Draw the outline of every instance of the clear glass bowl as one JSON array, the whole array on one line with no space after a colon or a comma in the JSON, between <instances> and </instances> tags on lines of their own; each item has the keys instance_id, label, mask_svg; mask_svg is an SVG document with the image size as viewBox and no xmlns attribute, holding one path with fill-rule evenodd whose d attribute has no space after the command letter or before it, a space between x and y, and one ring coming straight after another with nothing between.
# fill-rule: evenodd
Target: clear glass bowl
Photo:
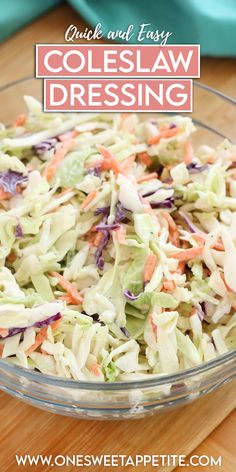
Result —
<instances>
[{"instance_id":1,"label":"clear glass bowl","mask_svg":"<svg viewBox=\"0 0 236 472\"><path fill-rule=\"evenodd\" d=\"M230 381L236 374L236 349L196 368L188 369L172 375L167 375L153 379L133 382L111 383L79 382L45 375L18 367L5 360L0 359L0 389L30 404L49 411L78 418L107 419L137 418L192 401ZM195 82L194 87L194 112L190 114L196 124L197 130L194 137L195 144L205 143L211 145L216 145L225 137L232 141L236 140L235 132L236 114L236 101L202 84ZM8 85L0 89L0 122L9 123L18 115L25 111L22 95L32 95L40 99L42 98L42 81L29 78Z\"/></svg>"}]
</instances>

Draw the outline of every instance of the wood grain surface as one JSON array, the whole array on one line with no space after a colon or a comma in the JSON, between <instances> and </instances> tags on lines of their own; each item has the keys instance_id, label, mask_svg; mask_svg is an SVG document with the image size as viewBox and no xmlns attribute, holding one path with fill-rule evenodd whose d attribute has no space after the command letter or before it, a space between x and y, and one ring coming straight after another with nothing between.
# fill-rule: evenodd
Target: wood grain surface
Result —
<instances>
[{"instance_id":1,"label":"wood grain surface","mask_svg":"<svg viewBox=\"0 0 236 472\"><path fill-rule=\"evenodd\" d=\"M236 468L236 382L231 383L193 403L168 413L137 421L98 422L92 421L82 421L53 415L30 407L0 392L0 410L1 414L0 437L0 471L7 472L22 470L27 471L35 469L31 467L17 467L14 457L16 453L43 454L100 454L104 453L139 454L164 453L222 455L222 472L235 472ZM34 52L33 45L38 42L63 42L66 28L71 24L77 25L78 29L84 29L85 23L69 6L63 5L39 19L10 38L0 46L0 86L26 76L34 76ZM201 81L236 98L236 61L231 59L203 58L201 62ZM52 468L39 466L34 468L41 471L48 471ZM211 472L212 467L205 467L200 469ZM159 468L158 470L170 471L174 468ZM155 470L150 467L145 467L146 471ZM74 468L60 468L69 471ZM179 472L184 469L180 467L175 472ZM93 471L104 470L98 467ZM197 466L194 471L200 470Z\"/></svg>"},{"instance_id":2,"label":"wood grain surface","mask_svg":"<svg viewBox=\"0 0 236 472\"><path fill-rule=\"evenodd\" d=\"M218 439L211 438L208 446L204 441L207 437L236 407L236 399L235 395L236 381L235 381L186 406L167 412L158 414L151 417L137 420L109 421L79 420L59 416L39 410L24 404L4 394L0 397L1 413L1 450L0 454L1 468L4 472L11 472L17 470L15 459L15 454L32 454L55 455L92 454L124 454L128 455L145 454L180 454L189 455L200 444L199 449L193 453L213 455L214 457L223 456L224 472L235 472L234 448L232 443L233 431L227 436L232 448L227 450L227 442L223 430L223 441L220 434ZM158 467L158 471L171 472L175 467ZM97 472L104 470L101 465L91 468L84 468ZM50 466L42 466L37 469L44 472L52 470ZM33 469L29 466L22 469L27 472ZM155 470L150 466L146 466L145 471ZM144 468L140 466L134 469L141 472ZM127 472L133 471L133 467L126 467ZM69 472L74 470L72 466L65 469ZM204 468L205 471L209 471L213 468ZM106 468L105 470L114 470L114 468Z\"/></svg>"}]
</instances>

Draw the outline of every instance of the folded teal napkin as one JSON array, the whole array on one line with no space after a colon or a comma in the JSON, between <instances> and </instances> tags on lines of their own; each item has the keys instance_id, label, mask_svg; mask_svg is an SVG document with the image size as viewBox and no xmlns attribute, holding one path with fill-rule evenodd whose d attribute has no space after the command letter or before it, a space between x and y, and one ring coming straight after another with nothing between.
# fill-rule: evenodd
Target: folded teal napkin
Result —
<instances>
[{"instance_id":1,"label":"folded teal napkin","mask_svg":"<svg viewBox=\"0 0 236 472\"><path fill-rule=\"evenodd\" d=\"M172 33L167 43L185 44L200 43L202 55L221 56L236 56L236 0L152 0L148 2L143 0L67 0L93 27L97 23L101 23L105 34L110 30L125 29L130 23L135 26L134 33L138 32L140 23L149 23L146 29L163 31L168 31ZM2 40L28 23L60 3L60 0L7 0L7 8L0 9L0 40ZM149 39L144 39L143 43L151 43ZM136 42L134 35L130 42Z\"/></svg>"},{"instance_id":2,"label":"folded teal napkin","mask_svg":"<svg viewBox=\"0 0 236 472\"><path fill-rule=\"evenodd\" d=\"M130 24L136 25L136 31L138 30L137 25L144 23L151 23L152 29L169 31L173 33L169 38L168 43L185 44L197 43L201 45L201 54L215 56L236 56L236 0L152 0L150 1L144 0L68 0L92 26L99 22L103 25L104 31L126 28ZM152 42L147 40L146 43Z\"/></svg>"},{"instance_id":3,"label":"folded teal napkin","mask_svg":"<svg viewBox=\"0 0 236 472\"><path fill-rule=\"evenodd\" d=\"M59 4L61 0L8 0L4 2L0 0L0 42L1 42L15 32L34 20L41 15L45 13L52 8ZM42 41L43 39L43 30L42 32ZM3 3L5 3L5 7L4 9Z\"/></svg>"}]
</instances>

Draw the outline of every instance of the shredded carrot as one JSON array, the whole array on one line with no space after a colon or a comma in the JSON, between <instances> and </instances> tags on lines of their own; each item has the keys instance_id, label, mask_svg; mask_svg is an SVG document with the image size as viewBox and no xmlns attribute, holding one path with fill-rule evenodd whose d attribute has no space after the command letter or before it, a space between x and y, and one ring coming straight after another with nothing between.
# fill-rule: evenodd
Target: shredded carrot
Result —
<instances>
[{"instance_id":1,"label":"shredded carrot","mask_svg":"<svg viewBox=\"0 0 236 472\"><path fill-rule=\"evenodd\" d=\"M193 307L191 311L190 312L190 317L196 314L197 314L197 312L196 308Z\"/></svg>"},{"instance_id":2,"label":"shredded carrot","mask_svg":"<svg viewBox=\"0 0 236 472\"><path fill-rule=\"evenodd\" d=\"M94 233L90 232L88 232L85 237L85 240L91 245L89 246L93 246L94 241L96 237L96 235Z\"/></svg>"},{"instance_id":3,"label":"shredded carrot","mask_svg":"<svg viewBox=\"0 0 236 472\"><path fill-rule=\"evenodd\" d=\"M88 204L92 202L92 200L96 197L97 193L97 190L94 190L92 191L88 194L84 200L81 205L81 209L85 209Z\"/></svg>"},{"instance_id":4,"label":"shredded carrot","mask_svg":"<svg viewBox=\"0 0 236 472\"><path fill-rule=\"evenodd\" d=\"M222 279L228 292L235 293L234 290L231 289L228 285L225 280L224 274L221 272L220 273L221 279Z\"/></svg>"},{"instance_id":5,"label":"shredded carrot","mask_svg":"<svg viewBox=\"0 0 236 472\"><path fill-rule=\"evenodd\" d=\"M59 324L60 326L61 320L62 318L60 318L56 320L51 323L50 326L53 332L54 331L58 328Z\"/></svg>"},{"instance_id":6,"label":"shredded carrot","mask_svg":"<svg viewBox=\"0 0 236 472\"><path fill-rule=\"evenodd\" d=\"M23 115L19 115L16 119L13 124L13 127L23 126L25 124L27 117L25 114L21 114Z\"/></svg>"},{"instance_id":7,"label":"shredded carrot","mask_svg":"<svg viewBox=\"0 0 236 472\"><path fill-rule=\"evenodd\" d=\"M102 232L103 231L98 231L93 240L92 245L96 247L98 247L102 241L104 236Z\"/></svg>"},{"instance_id":8,"label":"shredded carrot","mask_svg":"<svg viewBox=\"0 0 236 472\"><path fill-rule=\"evenodd\" d=\"M96 362L94 362L90 367L90 371L93 372L96 376L100 376L102 372L101 366Z\"/></svg>"},{"instance_id":9,"label":"shredded carrot","mask_svg":"<svg viewBox=\"0 0 236 472\"><path fill-rule=\"evenodd\" d=\"M204 243L206 240L207 235L206 235L202 233L194 233L192 236L194 240L199 241L199 242ZM218 240L220 241L217 241L213 244L210 247L219 251L223 251L225 250L222 241Z\"/></svg>"},{"instance_id":10,"label":"shredded carrot","mask_svg":"<svg viewBox=\"0 0 236 472\"><path fill-rule=\"evenodd\" d=\"M140 183L148 181L155 179L159 178L158 177L158 174L156 172L152 172L152 173L138 177L136 180L137 183Z\"/></svg>"},{"instance_id":11,"label":"shredded carrot","mask_svg":"<svg viewBox=\"0 0 236 472\"><path fill-rule=\"evenodd\" d=\"M205 243L206 239L206 236L208 236L203 234L203 233L194 233L192 236L194 240L195 240L201 243Z\"/></svg>"},{"instance_id":12,"label":"shredded carrot","mask_svg":"<svg viewBox=\"0 0 236 472\"><path fill-rule=\"evenodd\" d=\"M159 143L161 139L165 138L166 139L174 136L181 130L177 127L169 129L167 129L162 131L161 130L159 134L148 139L148 145L152 145L157 144Z\"/></svg>"},{"instance_id":13,"label":"shredded carrot","mask_svg":"<svg viewBox=\"0 0 236 472\"><path fill-rule=\"evenodd\" d=\"M157 336L157 326L153 321L153 315L151 312L148 316L148 320L152 329L152 330L154 334L156 338Z\"/></svg>"},{"instance_id":14,"label":"shredded carrot","mask_svg":"<svg viewBox=\"0 0 236 472\"><path fill-rule=\"evenodd\" d=\"M121 164L116 158L107 148L103 146L99 146L99 151L103 157L104 158L101 167L102 170L109 170L109 169L113 170L116 175L120 173L121 174L125 175L125 172Z\"/></svg>"},{"instance_id":15,"label":"shredded carrot","mask_svg":"<svg viewBox=\"0 0 236 472\"><path fill-rule=\"evenodd\" d=\"M120 227L115 230L116 238L117 236L117 241L121 244L126 244L126 238L125 240L126 232L125 228L122 224Z\"/></svg>"},{"instance_id":16,"label":"shredded carrot","mask_svg":"<svg viewBox=\"0 0 236 472\"><path fill-rule=\"evenodd\" d=\"M152 165L152 160L150 156L149 156L147 152L142 152L137 154L137 157L140 162L148 167Z\"/></svg>"},{"instance_id":17,"label":"shredded carrot","mask_svg":"<svg viewBox=\"0 0 236 472\"><path fill-rule=\"evenodd\" d=\"M0 200L8 200L12 198L12 194L9 192L4 191L4 190L1 186L0 189Z\"/></svg>"},{"instance_id":18,"label":"shredded carrot","mask_svg":"<svg viewBox=\"0 0 236 472\"><path fill-rule=\"evenodd\" d=\"M162 215L166 220L168 224L169 230L169 239L172 244L178 247L180 247L180 241L179 232L177 228L177 226L174 220L171 215L167 212L163 211L162 214Z\"/></svg>"},{"instance_id":19,"label":"shredded carrot","mask_svg":"<svg viewBox=\"0 0 236 472\"><path fill-rule=\"evenodd\" d=\"M50 181L55 174L59 166L61 161L63 160L66 155L74 145L74 141L70 138L69 140L61 142L59 147L55 153L53 157L49 163L46 167L43 172L43 176L45 177L47 181Z\"/></svg>"},{"instance_id":20,"label":"shredded carrot","mask_svg":"<svg viewBox=\"0 0 236 472\"><path fill-rule=\"evenodd\" d=\"M125 170L125 171L131 167L135 160L136 155L132 155L128 157L123 160L121 164L123 170Z\"/></svg>"},{"instance_id":21,"label":"shredded carrot","mask_svg":"<svg viewBox=\"0 0 236 472\"><path fill-rule=\"evenodd\" d=\"M97 228L96 230L97 226L97 223L94 223L90 229L90 232L97 232Z\"/></svg>"},{"instance_id":22,"label":"shredded carrot","mask_svg":"<svg viewBox=\"0 0 236 472\"><path fill-rule=\"evenodd\" d=\"M0 328L0 335L3 337L9 336L8 335L9 332L8 329Z\"/></svg>"},{"instance_id":23,"label":"shredded carrot","mask_svg":"<svg viewBox=\"0 0 236 472\"><path fill-rule=\"evenodd\" d=\"M225 251L225 249L222 241L217 241L210 247L212 248L219 251Z\"/></svg>"},{"instance_id":24,"label":"shredded carrot","mask_svg":"<svg viewBox=\"0 0 236 472\"><path fill-rule=\"evenodd\" d=\"M73 299L75 304L81 304L83 301L83 299L81 295L77 290L72 283L71 283L60 274L56 272L52 272L51 275L52 276L57 278L58 280L59 286L60 284L62 288L66 290L67 294Z\"/></svg>"},{"instance_id":25,"label":"shredded carrot","mask_svg":"<svg viewBox=\"0 0 236 472\"><path fill-rule=\"evenodd\" d=\"M164 280L163 283L163 290L169 292L173 292L175 290L176 286L175 282L172 280Z\"/></svg>"},{"instance_id":26,"label":"shredded carrot","mask_svg":"<svg viewBox=\"0 0 236 472\"><path fill-rule=\"evenodd\" d=\"M172 244L177 247L180 247L180 239L178 230L171 232L169 232L169 239L171 243Z\"/></svg>"},{"instance_id":27,"label":"shredded carrot","mask_svg":"<svg viewBox=\"0 0 236 472\"><path fill-rule=\"evenodd\" d=\"M0 344L0 357L2 357L4 346L3 344Z\"/></svg>"},{"instance_id":28,"label":"shredded carrot","mask_svg":"<svg viewBox=\"0 0 236 472\"><path fill-rule=\"evenodd\" d=\"M72 187L70 188L65 189L58 194L57 193L56 198L59 198L69 193L72 193L70 192L74 190L73 189Z\"/></svg>"},{"instance_id":29,"label":"shredded carrot","mask_svg":"<svg viewBox=\"0 0 236 472\"><path fill-rule=\"evenodd\" d=\"M62 141L66 141L75 137L80 133L75 130L71 131L69 131L62 134L58 136L59 140Z\"/></svg>"},{"instance_id":30,"label":"shredded carrot","mask_svg":"<svg viewBox=\"0 0 236 472\"><path fill-rule=\"evenodd\" d=\"M72 304L74 305L75 303L73 298L69 295L63 295L57 298L60 299L58 300L64 301L68 304Z\"/></svg>"},{"instance_id":31,"label":"shredded carrot","mask_svg":"<svg viewBox=\"0 0 236 472\"><path fill-rule=\"evenodd\" d=\"M164 211L161 213L162 215L166 220L168 224L170 232L171 231L176 231L177 229L176 223L175 222L171 215L167 212Z\"/></svg>"},{"instance_id":32,"label":"shredded carrot","mask_svg":"<svg viewBox=\"0 0 236 472\"><path fill-rule=\"evenodd\" d=\"M61 318L53 322L48 326L46 328L48 329L49 327L50 326L52 331L55 331L58 327L61 321ZM48 352L43 349L42 348L41 346L40 350L42 354L47 355L48 355ZM47 335L46 340L48 337L48 331L47 329ZM32 347L31 345L31 347L30 350Z\"/></svg>"},{"instance_id":33,"label":"shredded carrot","mask_svg":"<svg viewBox=\"0 0 236 472\"><path fill-rule=\"evenodd\" d=\"M48 326L44 326L46 327L42 327L36 336L34 344L26 351L27 356L28 355L35 351L48 337Z\"/></svg>"},{"instance_id":34,"label":"shredded carrot","mask_svg":"<svg viewBox=\"0 0 236 472\"><path fill-rule=\"evenodd\" d=\"M217 156L209 156L207 162L207 163L212 164L214 164L215 163L217 158L215 157Z\"/></svg>"},{"instance_id":35,"label":"shredded carrot","mask_svg":"<svg viewBox=\"0 0 236 472\"><path fill-rule=\"evenodd\" d=\"M12 193L8 192L6 192L1 186L0 189L0 200L8 200L12 198L13 197ZM16 187L16 191L18 194L21 193L22 189L20 185L17 185Z\"/></svg>"},{"instance_id":36,"label":"shredded carrot","mask_svg":"<svg viewBox=\"0 0 236 472\"><path fill-rule=\"evenodd\" d=\"M48 352L43 349L42 348L41 346L40 351L43 355L47 355L48 356L49 355Z\"/></svg>"},{"instance_id":37,"label":"shredded carrot","mask_svg":"<svg viewBox=\"0 0 236 472\"><path fill-rule=\"evenodd\" d=\"M159 130L162 132L163 131L169 129L169 125L165 124L161 126L160 126Z\"/></svg>"},{"instance_id":38,"label":"shredded carrot","mask_svg":"<svg viewBox=\"0 0 236 472\"><path fill-rule=\"evenodd\" d=\"M193 158L193 148L192 144L190 140L189 140L185 143L184 150L185 153L184 162L186 165L191 163Z\"/></svg>"},{"instance_id":39,"label":"shredded carrot","mask_svg":"<svg viewBox=\"0 0 236 472\"><path fill-rule=\"evenodd\" d=\"M180 262L179 263L177 269L176 268L175 272L181 275L184 274L186 265L184 261Z\"/></svg>"},{"instance_id":40,"label":"shredded carrot","mask_svg":"<svg viewBox=\"0 0 236 472\"><path fill-rule=\"evenodd\" d=\"M219 251L225 251L225 249L223 243L221 241L217 241L210 247L212 248Z\"/></svg>"},{"instance_id":41,"label":"shredded carrot","mask_svg":"<svg viewBox=\"0 0 236 472\"><path fill-rule=\"evenodd\" d=\"M151 279L153 274L156 267L157 261L157 257L154 253L150 253L147 258L144 269L144 282L145 284L149 282Z\"/></svg>"},{"instance_id":42,"label":"shredded carrot","mask_svg":"<svg viewBox=\"0 0 236 472\"><path fill-rule=\"evenodd\" d=\"M7 261L11 263L15 262L15 261L17 258L16 253L15 255L14 251L11 251L9 255L7 257Z\"/></svg>"},{"instance_id":43,"label":"shredded carrot","mask_svg":"<svg viewBox=\"0 0 236 472\"><path fill-rule=\"evenodd\" d=\"M192 247L192 248L180 251L173 254L170 256L180 261L182 261L186 262L199 256L202 255L203 249L204 249L203 246L201 247Z\"/></svg>"}]
</instances>

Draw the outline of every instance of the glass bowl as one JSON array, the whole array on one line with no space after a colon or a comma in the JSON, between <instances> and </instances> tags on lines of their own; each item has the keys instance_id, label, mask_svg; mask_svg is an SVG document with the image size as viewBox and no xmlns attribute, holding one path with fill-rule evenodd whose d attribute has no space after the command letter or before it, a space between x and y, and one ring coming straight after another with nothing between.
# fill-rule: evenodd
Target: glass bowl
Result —
<instances>
[{"instance_id":1,"label":"glass bowl","mask_svg":"<svg viewBox=\"0 0 236 472\"><path fill-rule=\"evenodd\" d=\"M79 418L106 419L138 418L193 401L205 394L214 390L232 379L236 374L236 349L211 361L202 364L196 368L189 369L173 374L146 380L117 383L84 382L43 375L37 372L18 367L5 360L0 359L0 389L5 392L32 405L48 411ZM194 86L194 111L189 114L193 119L197 129L194 138L195 144L217 145L224 137L235 142L236 101L200 83L195 81ZM9 123L18 115L25 111L22 95L31 95L42 100L42 80L28 78L8 85L0 89L0 122Z\"/></svg>"}]
</instances>

